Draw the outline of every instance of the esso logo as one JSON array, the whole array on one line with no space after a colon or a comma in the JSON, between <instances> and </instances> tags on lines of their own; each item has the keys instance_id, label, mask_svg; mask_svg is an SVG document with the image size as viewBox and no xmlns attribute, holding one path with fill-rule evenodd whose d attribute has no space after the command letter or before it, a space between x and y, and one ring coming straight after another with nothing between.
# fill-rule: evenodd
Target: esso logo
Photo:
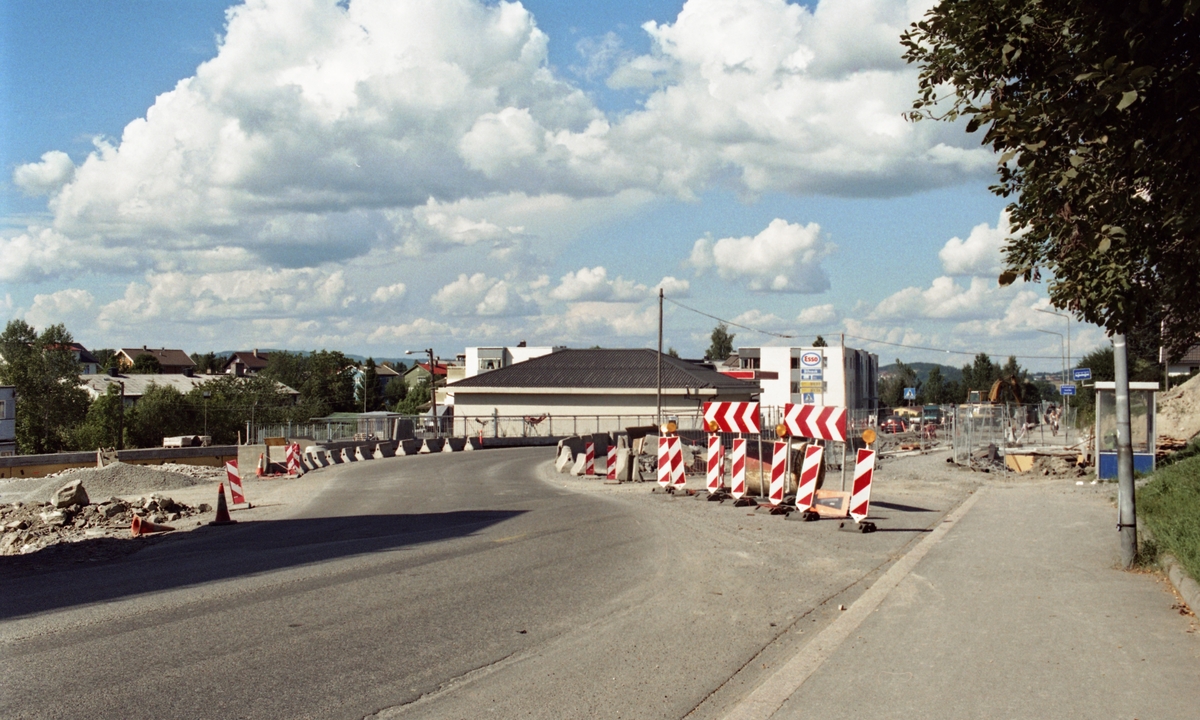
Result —
<instances>
[{"instance_id":1,"label":"esso logo","mask_svg":"<svg viewBox=\"0 0 1200 720\"><path fill-rule=\"evenodd\" d=\"M801 362L803 366L820 366L822 358L820 354L813 352L806 352L801 357Z\"/></svg>"}]
</instances>

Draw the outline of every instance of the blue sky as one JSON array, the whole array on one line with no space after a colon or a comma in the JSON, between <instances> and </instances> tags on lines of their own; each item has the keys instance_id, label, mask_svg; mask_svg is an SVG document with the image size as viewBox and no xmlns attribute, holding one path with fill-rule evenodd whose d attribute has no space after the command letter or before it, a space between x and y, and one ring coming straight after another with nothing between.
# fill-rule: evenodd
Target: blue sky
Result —
<instances>
[{"instance_id":1,"label":"blue sky","mask_svg":"<svg viewBox=\"0 0 1200 720\"><path fill-rule=\"evenodd\" d=\"M800 337L794 341L738 329L737 345L790 344L843 332L882 357L964 364L967 353L1018 354L1034 369L1057 369L1064 319L1047 315L1044 285L998 288L999 249L1008 232L1002 201L987 192L995 160L958 126L901 120L915 90L915 71L899 59L898 33L922 11L890 0L833 0L801 6L777 0L706 0L576 4L549 2L263 0L242 4L146 0L104 3L6 3L3 8L0 114L0 320L21 316L37 326L62 321L87 346L166 345L193 351L239 347L333 348L384 357L431 345L447 356L471 344L651 346L656 328L656 287L678 302L751 327ZM665 341L685 355L702 354L714 321L668 304ZM1096 327L1072 324L1072 354L1077 357L1103 340ZM957 352L945 353L867 342L863 338Z\"/></svg>"}]
</instances>

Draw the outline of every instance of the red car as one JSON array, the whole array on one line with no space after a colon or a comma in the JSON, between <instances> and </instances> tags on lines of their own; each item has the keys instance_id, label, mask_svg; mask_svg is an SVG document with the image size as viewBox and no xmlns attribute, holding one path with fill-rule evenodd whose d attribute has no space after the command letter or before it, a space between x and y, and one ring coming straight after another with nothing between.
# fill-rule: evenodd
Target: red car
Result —
<instances>
[{"instance_id":1,"label":"red car","mask_svg":"<svg viewBox=\"0 0 1200 720\"><path fill-rule=\"evenodd\" d=\"M880 431L886 433L898 433L906 431L907 427L903 419L898 416L893 415L888 417L880 423Z\"/></svg>"}]
</instances>

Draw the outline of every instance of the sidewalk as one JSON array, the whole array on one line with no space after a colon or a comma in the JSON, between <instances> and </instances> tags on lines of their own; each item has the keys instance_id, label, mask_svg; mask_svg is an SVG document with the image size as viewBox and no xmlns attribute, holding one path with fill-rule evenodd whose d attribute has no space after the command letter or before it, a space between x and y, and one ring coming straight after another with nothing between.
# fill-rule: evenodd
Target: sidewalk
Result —
<instances>
[{"instance_id":1,"label":"sidewalk","mask_svg":"<svg viewBox=\"0 0 1200 720\"><path fill-rule=\"evenodd\" d=\"M978 499L846 639L821 658L815 670L772 716L776 718L1091 718L1192 719L1200 717L1200 632L1196 618L1180 615L1169 587L1154 575L1119 571L1115 513L1109 499L1116 486L1066 486L1060 481L1047 484L993 485L980 489Z\"/></svg>"}]
</instances>

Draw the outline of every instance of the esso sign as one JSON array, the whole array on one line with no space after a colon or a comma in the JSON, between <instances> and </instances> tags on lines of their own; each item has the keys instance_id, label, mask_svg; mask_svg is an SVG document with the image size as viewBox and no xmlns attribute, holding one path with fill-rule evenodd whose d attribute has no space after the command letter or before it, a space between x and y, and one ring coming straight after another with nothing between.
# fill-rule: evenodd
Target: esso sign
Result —
<instances>
[{"instance_id":1,"label":"esso sign","mask_svg":"<svg viewBox=\"0 0 1200 720\"><path fill-rule=\"evenodd\" d=\"M822 363L822 357L819 353L813 352L804 352L801 357L801 365L804 367L820 367Z\"/></svg>"}]
</instances>

